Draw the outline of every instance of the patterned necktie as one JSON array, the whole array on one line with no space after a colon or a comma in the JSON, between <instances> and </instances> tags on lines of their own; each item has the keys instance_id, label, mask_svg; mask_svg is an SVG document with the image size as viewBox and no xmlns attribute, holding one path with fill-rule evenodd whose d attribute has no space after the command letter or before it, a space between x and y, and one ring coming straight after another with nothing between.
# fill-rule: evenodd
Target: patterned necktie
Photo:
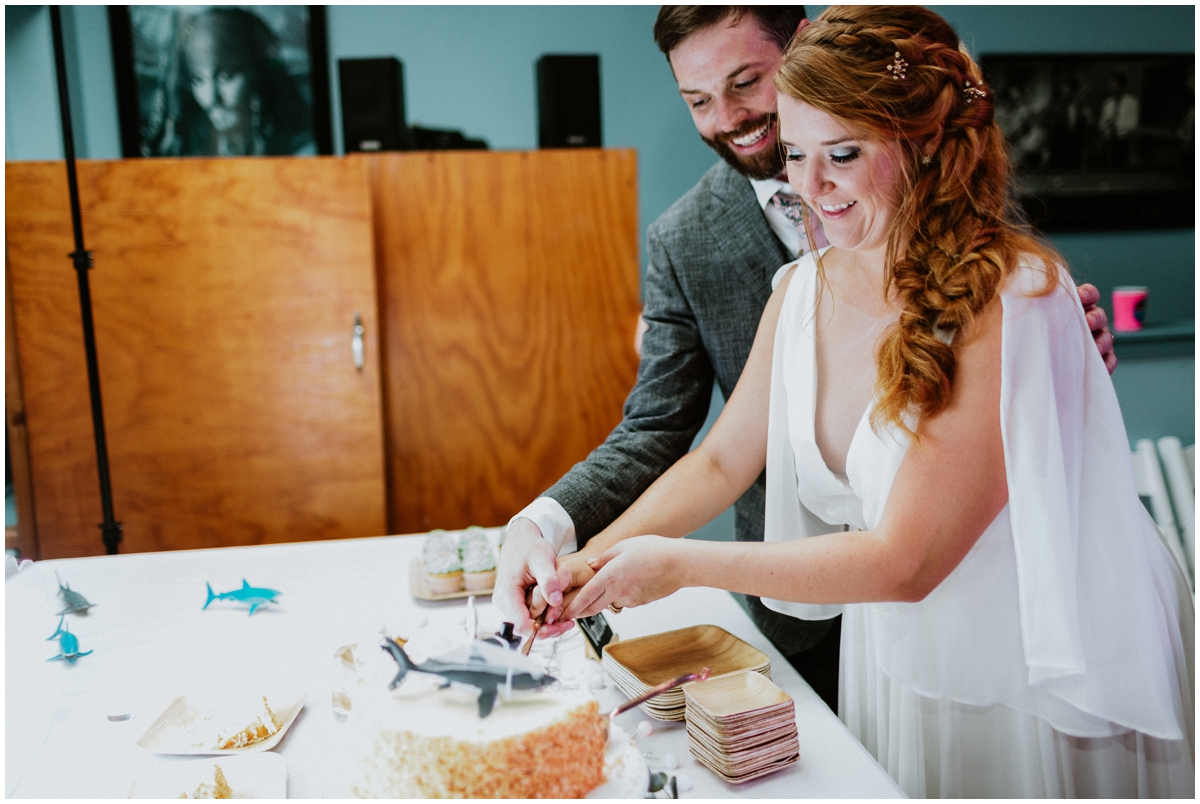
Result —
<instances>
[{"instance_id":1,"label":"patterned necktie","mask_svg":"<svg viewBox=\"0 0 1200 804\"><path fill-rule=\"evenodd\" d=\"M800 237L800 244L799 251L797 256L801 256L813 248L817 249L822 248L828 244L819 220L816 216L810 216L810 225L813 230L814 243L809 244L807 234L803 220L803 209L805 205L799 195L780 189L770 200L770 204L780 210L784 215L795 227Z\"/></svg>"},{"instance_id":2,"label":"patterned necktie","mask_svg":"<svg viewBox=\"0 0 1200 804\"><path fill-rule=\"evenodd\" d=\"M785 190L780 190L769 199L771 204L780 210L789 221L802 233L804 229L802 214L804 203L798 195L790 193Z\"/></svg>"}]
</instances>

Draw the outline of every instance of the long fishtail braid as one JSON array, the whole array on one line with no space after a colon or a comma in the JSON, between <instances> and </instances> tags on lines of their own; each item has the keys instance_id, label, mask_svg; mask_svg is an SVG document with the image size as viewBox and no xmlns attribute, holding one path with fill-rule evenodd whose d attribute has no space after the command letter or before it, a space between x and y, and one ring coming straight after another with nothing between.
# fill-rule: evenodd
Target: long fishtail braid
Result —
<instances>
[{"instance_id":1,"label":"long fishtail braid","mask_svg":"<svg viewBox=\"0 0 1200 804\"><path fill-rule=\"evenodd\" d=\"M888 239L888 280L903 305L898 323L885 335L877 353L877 399L874 416L912 433L906 414L933 416L945 408L951 399L956 363L953 341L997 295L1011 266L1026 252L1042 256L1049 267L1059 263L1052 250L1032 236L1012 202L1007 151L981 71L962 46L952 28L937 14L918 6L831 6L792 42L775 83L780 91L826 112L871 138L899 141L904 158L902 192Z\"/></svg>"}]
</instances>

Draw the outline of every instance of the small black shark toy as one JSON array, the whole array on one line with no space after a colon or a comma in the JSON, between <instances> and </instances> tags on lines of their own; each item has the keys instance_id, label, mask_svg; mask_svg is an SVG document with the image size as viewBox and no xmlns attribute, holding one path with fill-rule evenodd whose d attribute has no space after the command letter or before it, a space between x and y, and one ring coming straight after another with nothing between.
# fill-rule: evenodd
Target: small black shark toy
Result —
<instances>
[{"instance_id":1,"label":"small black shark toy","mask_svg":"<svg viewBox=\"0 0 1200 804\"><path fill-rule=\"evenodd\" d=\"M444 656L430 659L419 665L413 663L400 643L385 636L380 647L392 656L399 666L398 674L388 686L393 690L412 671L435 675L443 679L443 688L457 682L480 689L478 701L479 714L481 718L487 717L493 709L499 689L524 690L540 690L557 680L553 677L540 671L535 663L513 651L477 640Z\"/></svg>"},{"instance_id":2,"label":"small black shark toy","mask_svg":"<svg viewBox=\"0 0 1200 804\"><path fill-rule=\"evenodd\" d=\"M79 593L70 588L69 583L64 585L56 571L56 575L59 585L59 594L63 599L67 606L59 614L63 614L71 612L76 613L85 614L89 608L95 605L88 601Z\"/></svg>"}]
</instances>

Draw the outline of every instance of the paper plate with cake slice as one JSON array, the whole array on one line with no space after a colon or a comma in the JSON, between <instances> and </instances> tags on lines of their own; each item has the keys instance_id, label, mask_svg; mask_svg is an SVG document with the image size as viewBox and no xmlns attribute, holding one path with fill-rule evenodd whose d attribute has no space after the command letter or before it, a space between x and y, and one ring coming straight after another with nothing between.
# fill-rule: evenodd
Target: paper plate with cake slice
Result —
<instances>
[{"instance_id":1,"label":"paper plate with cake slice","mask_svg":"<svg viewBox=\"0 0 1200 804\"><path fill-rule=\"evenodd\" d=\"M277 745L297 717L306 700L304 693L296 690L215 689L180 695L166 708L139 739L137 745L159 754L191 754L212 755L241 754L266 751Z\"/></svg>"}]
</instances>

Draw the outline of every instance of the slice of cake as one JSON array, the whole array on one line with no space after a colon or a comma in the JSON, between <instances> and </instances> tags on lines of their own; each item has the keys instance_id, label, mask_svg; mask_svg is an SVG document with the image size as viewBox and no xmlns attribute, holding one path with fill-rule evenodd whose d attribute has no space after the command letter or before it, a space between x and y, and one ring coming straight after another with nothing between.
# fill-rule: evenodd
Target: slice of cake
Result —
<instances>
[{"instance_id":1,"label":"slice of cake","mask_svg":"<svg viewBox=\"0 0 1200 804\"><path fill-rule=\"evenodd\" d=\"M358 756L350 789L353 795L366 798L580 798L605 781L604 759L608 738L608 719L600 714L598 704L589 694L580 692L532 693L499 703L486 719L479 717L475 693L468 688L438 689L438 679L415 673L392 693L374 695L355 714L360 717L354 753Z\"/></svg>"},{"instance_id":2,"label":"slice of cake","mask_svg":"<svg viewBox=\"0 0 1200 804\"><path fill-rule=\"evenodd\" d=\"M226 736L222 732L218 733L217 741L213 747L217 750L226 750L244 748L272 737L280 730L281 724L272 710L265 696L261 698L262 709L258 714L248 725Z\"/></svg>"}]
</instances>

